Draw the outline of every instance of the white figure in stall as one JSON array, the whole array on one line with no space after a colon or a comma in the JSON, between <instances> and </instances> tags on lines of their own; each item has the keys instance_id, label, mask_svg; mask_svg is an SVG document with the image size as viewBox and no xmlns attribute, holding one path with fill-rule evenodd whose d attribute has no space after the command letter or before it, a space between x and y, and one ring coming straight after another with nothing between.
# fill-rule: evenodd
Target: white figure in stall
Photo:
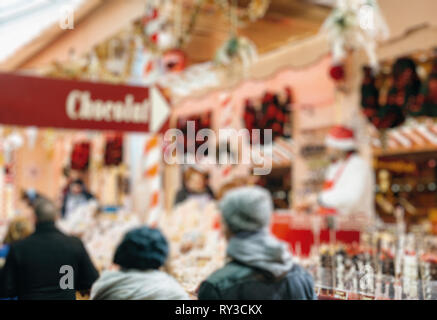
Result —
<instances>
[{"instance_id":1,"label":"white figure in stall","mask_svg":"<svg viewBox=\"0 0 437 320\"><path fill-rule=\"evenodd\" d=\"M349 217L349 221L359 222L361 226L368 226L374 223L374 179L372 170L370 164L359 154L354 132L350 129L344 126L334 126L330 130L327 136L325 143L330 164L326 171L323 189L317 197L307 199L306 203L300 206L302 208L319 205L318 212L324 216L338 216Z\"/></svg>"}]
</instances>

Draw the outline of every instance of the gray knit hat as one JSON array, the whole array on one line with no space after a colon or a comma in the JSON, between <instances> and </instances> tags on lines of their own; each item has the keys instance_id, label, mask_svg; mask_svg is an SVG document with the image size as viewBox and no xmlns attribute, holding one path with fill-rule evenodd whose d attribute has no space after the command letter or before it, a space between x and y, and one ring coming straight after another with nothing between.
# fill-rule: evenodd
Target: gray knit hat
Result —
<instances>
[{"instance_id":1,"label":"gray knit hat","mask_svg":"<svg viewBox=\"0 0 437 320\"><path fill-rule=\"evenodd\" d=\"M221 201L219 205L224 221L232 233L237 233L243 231L257 231L266 227L268 227L273 210L272 200L270 194L267 190L257 186L245 187L237 188L228 192Z\"/></svg>"}]
</instances>

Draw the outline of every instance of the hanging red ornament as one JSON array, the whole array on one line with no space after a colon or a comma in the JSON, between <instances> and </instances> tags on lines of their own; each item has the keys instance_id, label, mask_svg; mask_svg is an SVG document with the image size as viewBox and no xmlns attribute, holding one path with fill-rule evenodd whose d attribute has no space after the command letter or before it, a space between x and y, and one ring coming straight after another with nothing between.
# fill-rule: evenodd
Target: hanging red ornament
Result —
<instances>
[{"instance_id":1,"label":"hanging red ornament","mask_svg":"<svg viewBox=\"0 0 437 320\"><path fill-rule=\"evenodd\" d=\"M162 59L165 69L170 72L178 72L182 71L186 68L187 64L187 57L185 52L179 49L172 49L165 52Z\"/></svg>"},{"instance_id":2,"label":"hanging red ornament","mask_svg":"<svg viewBox=\"0 0 437 320\"><path fill-rule=\"evenodd\" d=\"M90 142L84 141L86 142L80 142L73 145L70 161L71 167L74 170L78 170L83 171L87 169L89 164L90 154Z\"/></svg>"},{"instance_id":3,"label":"hanging red ornament","mask_svg":"<svg viewBox=\"0 0 437 320\"><path fill-rule=\"evenodd\" d=\"M123 135L119 133L115 133L117 134L111 134L106 137L106 142L104 156L104 162L105 166L117 166L121 164L123 159Z\"/></svg>"},{"instance_id":4,"label":"hanging red ornament","mask_svg":"<svg viewBox=\"0 0 437 320\"><path fill-rule=\"evenodd\" d=\"M153 8L152 13L150 18L153 19L157 19L159 14L159 12L157 8Z\"/></svg>"},{"instance_id":5,"label":"hanging red ornament","mask_svg":"<svg viewBox=\"0 0 437 320\"><path fill-rule=\"evenodd\" d=\"M150 36L150 41L155 44L157 44L159 35L159 33L155 33Z\"/></svg>"},{"instance_id":6,"label":"hanging red ornament","mask_svg":"<svg viewBox=\"0 0 437 320\"><path fill-rule=\"evenodd\" d=\"M344 66L342 65L335 65L330 68L330 73L329 71L331 78L335 81L341 81L345 79L345 73Z\"/></svg>"}]
</instances>

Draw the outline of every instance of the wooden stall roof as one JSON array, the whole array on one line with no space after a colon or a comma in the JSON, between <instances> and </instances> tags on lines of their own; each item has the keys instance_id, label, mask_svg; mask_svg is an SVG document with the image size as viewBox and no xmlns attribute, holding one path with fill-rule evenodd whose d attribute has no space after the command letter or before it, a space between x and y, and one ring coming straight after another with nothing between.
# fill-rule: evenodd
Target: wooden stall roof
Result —
<instances>
[{"instance_id":1,"label":"wooden stall roof","mask_svg":"<svg viewBox=\"0 0 437 320\"><path fill-rule=\"evenodd\" d=\"M56 60L61 61L67 60L72 49L79 55L86 53L95 45L115 34L136 19L140 18L144 11L144 0L87 0L76 13L75 20L75 26L73 30L62 30L57 23L43 32L35 39L17 51L5 61L0 61L0 69L7 70L41 68ZM269 8L265 17L253 23L247 23L239 29L240 34L253 40L261 54L274 50L290 42L316 34L330 11L328 7L315 5L305 1L297 0L272 0ZM209 61L213 58L217 49L226 39L229 33L229 23L224 13L213 7L206 5L202 8L191 39L186 48L190 63L197 63ZM183 2L183 21L186 23L190 17L191 10L196 0L177 0ZM247 6L248 1L238 1L240 6Z\"/></svg>"}]
</instances>

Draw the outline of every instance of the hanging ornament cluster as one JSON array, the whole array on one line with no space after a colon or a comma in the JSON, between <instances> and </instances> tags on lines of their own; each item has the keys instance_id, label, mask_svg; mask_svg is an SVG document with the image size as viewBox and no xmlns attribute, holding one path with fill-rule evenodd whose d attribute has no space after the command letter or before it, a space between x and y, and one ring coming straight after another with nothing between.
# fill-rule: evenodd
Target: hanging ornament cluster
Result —
<instances>
[{"instance_id":1,"label":"hanging ornament cluster","mask_svg":"<svg viewBox=\"0 0 437 320\"><path fill-rule=\"evenodd\" d=\"M249 5L247 10L247 14L251 22L255 21L263 17L266 13L268 9L270 4L270 0L252 0Z\"/></svg>"},{"instance_id":2,"label":"hanging ornament cluster","mask_svg":"<svg viewBox=\"0 0 437 320\"><path fill-rule=\"evenodd\" d=\"M171 23L167 13L169 9L170 1L166 0L152 0L147 2L146 11L141 21L144 35L144 39L148 47L156 51L164 51L174 47L176 43L176 39L173 35Z\"/></svg>"},{"instance_id":3,"label":"hanging ornament cluster","mask_svg":"<svg viewBox=\"0 0 437 320\"><path fill-rule=\"evenodd\" d=\"M350 50L364 49L368 57L370 66L376 71L379 67L376 52L376 46L378 41L382 41L387 39L389 35L389 30L387 25L376 0L337 0L335 8L329 17L327 18L322 27L321 32L327 35L331 45L333 60L333 66L330 72L332 78L337 81L343 80L345 76L344 72L343 63L347 53Z\"/></svg>"},{"instance_id":4,"label":"hanging ornament cluster","mask_svg":"<svg viewBox=\"0 0 437 320\"><path fill-rule=\"evenodd\" d=\"M127 82L143 84L150 84L156 82L159 77L168 72L178 72L186 68L187 62L185 53L177 47L177 38L174 34L174 24L172 20L175 5L173 1L167 0L147 0L144 16L129 27L103 42L99 44L87 55L76 57L73 50L67 61L54 63L42 71L43 75L59 78L101 80L106 82L117 83Z\"/></svg>"},{"instance_id":5,"label":"hanging ornament cluster","mask_svg":"<svg viewBox=\"0 0 437 320\"><path fill-rule=\"evenodd\" d=\"M257 52L255 44L248 38L236 35L239 22L237 3L234 0L232 4L229 8L230 32L229 37L217 51L214 59L217 64L221 66L227 66L237 61L243 65L243 71L248 70L249 66L257 59Z\"/></svg>"},{"instance_id":6,"label":"hanging ornament cluster","mask_svg":"<svg viewBox=\"0 0 437 320\"><path fill-rule=\"evenodd\" d=\"M80 171L84 171L88 169L90 158L90 150L91 146L90 142L86 141L81 142L75 143L72 149L70 163L71 161L71 166L70 164L71 169Z\"/></svg>"},{"instance_id":7,"label":"hanging ornament cluster","mask_svg":"<svg viewBox=\"0 0 437 320\"><path fill-rule=\"evenodd\" d=\"M18 132L14 131L5 137L2 142L1 148L4 152L5 160L6 163L10 163L12 160L12 153L22 147L24 143L24 139L23 138Z\"/></svg>"},{"instance_id":8,"label":"hanging ornament cluster","mask_svg":"<svg viewBox=\"0 0 437 320\"><path fill-rule=\"evenodd\" d=\"M287 125L290 121L291 111L291 107L293 103L293 94L291 88L287 87L282 90L282 92L265 92L263 96L256 99L247 99L243 118L245 126L251 133L250 138L252 144L253 133L251 132L255 129L261 129L261 134L259 143L264 144L264 130L272 130L272 139L275 140L277 138L286 136L289 132L286 132Z\"/></svg>"},{"instance_id":9,"label":"hanging ornament cluster","mask_svg":"<svg viewBox=\"0 0 437 320\"><path fill-rule=\"evenodd\" d=\"M191 11L189 21L186 28L183 28L181 24L178 24L179 30L183 30L180 35L179 40L179 47L181 48L189 41L194 30L200 13L202 8L205 4L217 7L217 8L227 14L231 11L233 6L236 7L236 0L196 0ZM248 22L254 22L264 17L270 5L271 0L251 0L246 8L238 5L238 10L235 10L235 19L238 25ZM176 13L176 17L180 16L180 12Z\"/></svg>"},{"instance_id":10,"label":"hanging ornament cluster","mask_svg":"<svg viewBox=\"0 0 437 320\"><path fill-rule=\"evenodd\" d=\"M104 156L104 162L105 166L117 166L121 164L123 159L123 135L120 133L114 133L116 134L108 135L106 138L106 142Z\"/></svg>"},{"instance_id":11,"label":"hanging ornament cluster","mask_svg":"<svg viewBox=\"0 0 437 320\"><path fill-rule=\"evenodd\" d=\"M423 66L411 57L402 57L395 60L393 64L384 66L387 71L382 72L377 76L373 73L370 67L363 67L363 81L361 87L361 104L363 112L374 126L378 129L384 129L393 128L401 125L409 118L433 118L437 117L437 61L434 56L430 59L431 63L428 71L424 70L420 77L418 72ZM425 65L430 63L426 61L422 61Z\"/></svg>"},{"instance_id":12,"label":"hanging ornament cluster","mask_svg":"<svg viewBox=\"0 0 437 320\"><path fill-rule=\"evenodd\" d=\"M215 57L215 61L217 64L226 66L236 61L242 62L243 68L248 68L257 58L257 52L256 47L252 41L247 38L243 37L235 36L231 36L218 50Z\"/></svg>"},{"instance_id":13,"label":"hanging ornament cluster","mask_svg":"<svg viewBox=\"0 0 437 320\"><path fill-rule=\"evenodd\" d=\"M237 6L237 0L197 0L188 6L183 0L174 1L170 0L151 0L146 2L146 8L143 16L131 26L93 48L92 52L77 58L72 51L68 60L51 64L47 69L41 70L44 75L60 78L83 80L102 80L106 82L117 83L126 82L144 84L153 84L163 75L175 73L177 74L186 69L188 62L187 56L183 49L189 41L204 6L208 5L208 10L217 9L229 15L231 30L229 38L218 50L214 60L219 66L227 66L236 61L241 62L245 70L257 57L257 52L254 43L246 38L237 36L236 30L241 24L254 21L263 17L269 8L271 0L251 0L246 7ZM182 18L187 9L191 12L186 26Z\"/></svg>"}]
</instances>

